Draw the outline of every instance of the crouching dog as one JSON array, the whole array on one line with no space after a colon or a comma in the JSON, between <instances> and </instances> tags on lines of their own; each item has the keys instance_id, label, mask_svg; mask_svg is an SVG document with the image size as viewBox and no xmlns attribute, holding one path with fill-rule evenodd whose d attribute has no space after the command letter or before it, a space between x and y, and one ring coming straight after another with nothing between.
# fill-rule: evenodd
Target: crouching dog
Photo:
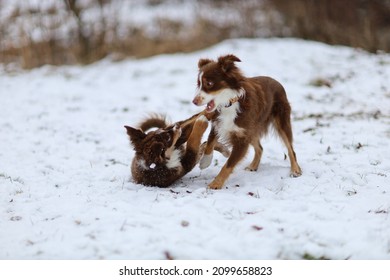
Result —
<instances>
[{"instance_id":1,"label":"crouching dog","mask_svg":"<svg viewBox=\"0 0 390 280\"><path fill-rule=\"evenodd\" d=\"M168 187L193 169L203 154L204 148L206 144L201 145L202 137L208 126L208 121L202 112L191 117L191 118L169 125L164 116L155 115L146 119L136 128L125 126L131 144L135 151L135 155L132 161L131 168L131 173L135 183L149 186ZM219 143L213 148L222 153L225 157L229 157L229 150Z\"/></svg>"}]
</instances>

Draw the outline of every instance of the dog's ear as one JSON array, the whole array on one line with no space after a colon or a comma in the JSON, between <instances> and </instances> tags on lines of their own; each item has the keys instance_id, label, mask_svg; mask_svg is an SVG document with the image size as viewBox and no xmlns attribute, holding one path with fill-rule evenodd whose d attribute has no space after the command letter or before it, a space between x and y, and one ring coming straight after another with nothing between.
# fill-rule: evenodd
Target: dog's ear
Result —
<instances>
[{"instance_id":1,"label":"dog's ear","mask_svg":"<svg viewBox=\"0 0 390 280\"><path fill-rule=\"evenodd\" d=\"M210 60L211 59L200 59L198 62L198 67L199 69L208 64L214 61Z\"/></svg>"},{"instance_id":2,"label":"dog's ear","mask_svg":"<svg viewBox=\"0 0 390 280\"><path fill-rule=\"evenodd\" d=\"M143 133L140 129L136 129L132 127L128 126L125 126L128 135L133 146L135 146L141 141L145 138L146 134Z\"/></svg>"},{"instance_id":3,"label":"dog's ear","mask_svg":"<svg viewBox=\"0 0 390 280\"><path fill-rule=\"evenodd\" d=\"M234 61L235 62L241 62L241 60L237 57L231 54L223 56L222 56L218 58L218 63L221 67L224 72L226 73L230 71L231 69L235 67Z\"/></svg>"}]
</instances>

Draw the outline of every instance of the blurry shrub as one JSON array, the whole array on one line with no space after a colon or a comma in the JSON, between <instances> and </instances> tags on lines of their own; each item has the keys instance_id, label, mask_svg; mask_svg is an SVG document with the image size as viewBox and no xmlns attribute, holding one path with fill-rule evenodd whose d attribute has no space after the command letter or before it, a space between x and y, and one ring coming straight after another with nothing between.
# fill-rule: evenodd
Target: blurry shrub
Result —
<instances>
[{"instance_id":1,"label":"blurry shrub","mask_svg":"<svg viewBox=\"0 0 390 280\"><path fill-rule=\"evenodd\" d=\"M138 57L144 57L164 53L189 52L209 46L228 38L279 36L284 34L280 24L280 17L270 6L265 4L265 0L227 0L223 1L203 0L196 1L188 0L52 0L39 1L18 0L0 0L0 63L16 62L25 68L32 68L47 64L86 64L91 63L109 55L114 59L121 59L129 56ZM193 19L171 17L162 14L148 18L148 12L165 5L174 9L187 8L184 12L188 12L188 6L192 7L191 15ZM130 10L144 4L147 10L143 24L133 24L131 16L138 16Z\"/></svg>"},{"instance_id":2,"label":"blurry shrub","mask_svg":"<svg viewBox=\"0 0 390 280\"><path fill-rule=\"evenodd\" d=\"M321 41L332 44L339 44L362 48L372 52L380 50L390 52L390 0L296 0L292 1L280 0L269 0L269 3L275 7L283 15L286 25L291 29L291 35L307 39Z\"/></svg>"}]
</instances>

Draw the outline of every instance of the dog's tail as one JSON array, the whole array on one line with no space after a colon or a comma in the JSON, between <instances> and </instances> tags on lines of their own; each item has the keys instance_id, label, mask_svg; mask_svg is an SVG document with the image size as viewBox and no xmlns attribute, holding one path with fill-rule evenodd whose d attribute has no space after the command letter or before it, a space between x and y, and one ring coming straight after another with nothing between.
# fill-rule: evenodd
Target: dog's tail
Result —
<instances>
[{"instance_id":1,"label":"dog's tail","mask_svg":"<svg viewBox=\"0 0 390 280\"><path fill-rule=\"evenodd\" d=\"M152 115L151 115L139 124L138 127L144 132L148 131L149 129L156 128L164 128L169 125L166 119L166 116L164 115L154 114Z\"/></svg>"}]
</instances>

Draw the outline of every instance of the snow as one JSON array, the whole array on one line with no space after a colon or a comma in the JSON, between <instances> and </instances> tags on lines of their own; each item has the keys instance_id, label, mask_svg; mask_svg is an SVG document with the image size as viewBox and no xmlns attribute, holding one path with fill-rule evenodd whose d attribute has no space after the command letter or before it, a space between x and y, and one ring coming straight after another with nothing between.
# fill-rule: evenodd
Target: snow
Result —
<instances>
[{"instance_id":1,"label":"snow","mask_svg":"<svg viewBox=\"0 0 390 280\"><path fill-rule=\"evenodd\" d=\"M309 257L339 259L390 259L390 253L390 148L390 54L369 54L360 50L293 39L241 39L226 41L211 48L190 54L163 55L141 60L129 60L115 63L105 60L89 66L55 67L47 66L30 71L9 72L0 67L0 259L164 259L167 254L176 259L300 259ZM264 152L259 172L248 172L243 169L250 162L253 152L238 166L222 190L208 190L207 186L223 166L226 159L216 152L210 167L202 171L197 167L170 188L163 189L133 184L130 174L130 164L133 154L123 125L135 125L151 112L166 113L172 121L181 120L201 110L191 103L196 87L198 58L214 58L226 53L235 53L242 61L239 66L247 76L270 75L285 85L293 111L294 146L304 174L298 178L289 178L289 161L284 159L285 148L272 134L262 141ZM318 79L328 80L330 87L312 85Z\"/></svg>"}]
</instances>

